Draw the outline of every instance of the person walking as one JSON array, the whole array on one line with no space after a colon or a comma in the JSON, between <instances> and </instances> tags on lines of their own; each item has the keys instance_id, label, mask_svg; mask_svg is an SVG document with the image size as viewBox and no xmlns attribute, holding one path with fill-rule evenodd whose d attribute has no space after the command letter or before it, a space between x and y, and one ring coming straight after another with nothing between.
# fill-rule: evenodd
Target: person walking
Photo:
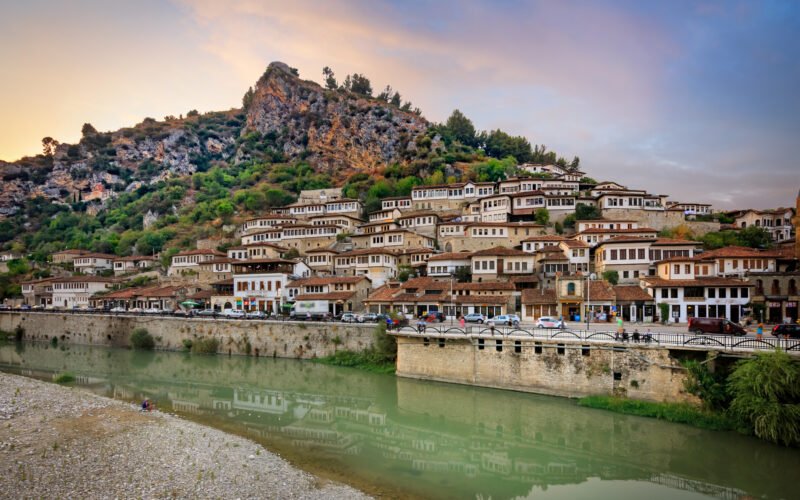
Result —
<instances>
[{"instance_id":1,"label":"person walking","mask_svg":"<svg viewBox=\"0 0 800 500\"><path fill-rule=\"evenodd\" d=\"M461 329L464 329L465 327L465 319L463 315L460 315L459 318L459 325Z\"/></svg>"},{"instance_id":2,"label":"person walking","mask_svg":"<svg viewBox=\"0 0 800 500\"><path fill-rule=\"evenodd\" d=\"M623 332L624 331L623 326L623 321L621 317L619 316L618 315L616 320L617 326L617 331L621 336Z\"/></svg>"},{"instance_id":3,"label":"person walking","mask_svg":"<svg viewBox=\"0 0 800 500\"><path fill-rule=\"evenodd\" d=\"M763 334L763 323L759 323L757 326L756 333L756 340L762 340Z\"/></svg>"}]
</instances>

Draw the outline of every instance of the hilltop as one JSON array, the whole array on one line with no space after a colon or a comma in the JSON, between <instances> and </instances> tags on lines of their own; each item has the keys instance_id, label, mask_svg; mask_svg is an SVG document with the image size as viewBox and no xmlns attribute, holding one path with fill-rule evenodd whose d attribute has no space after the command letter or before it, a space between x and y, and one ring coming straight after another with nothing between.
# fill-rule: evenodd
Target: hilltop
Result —
<instances>
[{"instance_id":1,"label":"hilltop","mask_svg":"<svg viewBox=\"0 0 800 500\"><path fill-rule=\"evenodd\" d=\"M243 98L241 108L201 114L194 110L159 120L145 117L140 124L105 133L86 123L78 144L63 144L52 138L43 138L43 154L0 165L0 248L43 261L50 252L66 248L79 248L121 255L163 253L165 258L181 249L193 248L199 238L230 236L237 223L268 208L293 203L301 190L341 187L345 196L361 199L367 212L379 208L381 198L409 194L412 186L466 180L497 180L512 172L518 162L568 163L543 146L532 148L527 139L496 130L478 133L470 120L456 109L444 125L432 123L389 87L374 96L369 80L361 74L348 75L340 86L329 68L325 68L325 86L300 78L296 70L281 62L273 62Z\"/></svg>"}]
</instances>

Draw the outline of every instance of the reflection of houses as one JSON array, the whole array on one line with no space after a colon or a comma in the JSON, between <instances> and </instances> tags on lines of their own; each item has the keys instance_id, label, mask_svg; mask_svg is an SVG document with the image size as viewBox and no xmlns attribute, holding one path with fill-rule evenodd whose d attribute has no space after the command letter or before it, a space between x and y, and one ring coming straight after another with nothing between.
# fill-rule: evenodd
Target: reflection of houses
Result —
<instances>
[{"instance_id":1,"label":"reflection of houses","mask_svg":"<svg viewBox=\"0 0 800 500\"><path fill-rule=\"evenodd\" d=\"M283 414L288 412L291 404L281 391L258 390L234 389L233 395L232 408L236 410L252 411L275 414Z\"/></svg>"}]
</instances>

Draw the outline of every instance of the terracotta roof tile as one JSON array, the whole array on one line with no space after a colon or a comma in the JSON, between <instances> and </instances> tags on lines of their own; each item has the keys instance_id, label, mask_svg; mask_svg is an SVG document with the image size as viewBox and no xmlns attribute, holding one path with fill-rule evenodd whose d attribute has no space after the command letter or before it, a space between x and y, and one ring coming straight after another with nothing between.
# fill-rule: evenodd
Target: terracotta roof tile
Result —
<instances>
[{"instance_id":1,"label":"terracotta roof tile","mask_svg":"<svg viewBox=\"0 0 800 500\"><path fill-rule=\"evenodd\" d=\"M555 304L557 303L555 290L551 288L545 289L527 289L522 291L522 304Z\"/></svg>"},{"instance_id":2,"label":"terracotta roof tile","mask_svg":"<svg viewBox=\"0 0 800 500\"><path fill-rule=\"evenodd\" d=\"M626 286L622 285L613 286L613 292L615 295L617 301L623 301L627 302L634 301L652 301L654 300L645 290L638 286L634 285Z\"/></svg>"}]
</instances>

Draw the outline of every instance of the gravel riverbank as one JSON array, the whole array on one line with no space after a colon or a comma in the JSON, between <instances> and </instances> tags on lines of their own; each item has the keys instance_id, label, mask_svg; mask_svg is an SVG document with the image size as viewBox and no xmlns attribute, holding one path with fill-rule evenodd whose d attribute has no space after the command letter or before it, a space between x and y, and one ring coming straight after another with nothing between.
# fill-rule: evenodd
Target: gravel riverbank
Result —
<instances>
[{"instance_id":1,"label":"gravel riverbank","mask_svg":"<svg viewBox=\"0 0 800 500\"><path fill-rule=\"evenodd\" d=\"M348 486L321 479L295 468L278 456L252 441L159 412L140 412L135 406L75 389L0 372L0 498L187 498L367 498L364 494Z\"/></svg>"}]
</instances>

